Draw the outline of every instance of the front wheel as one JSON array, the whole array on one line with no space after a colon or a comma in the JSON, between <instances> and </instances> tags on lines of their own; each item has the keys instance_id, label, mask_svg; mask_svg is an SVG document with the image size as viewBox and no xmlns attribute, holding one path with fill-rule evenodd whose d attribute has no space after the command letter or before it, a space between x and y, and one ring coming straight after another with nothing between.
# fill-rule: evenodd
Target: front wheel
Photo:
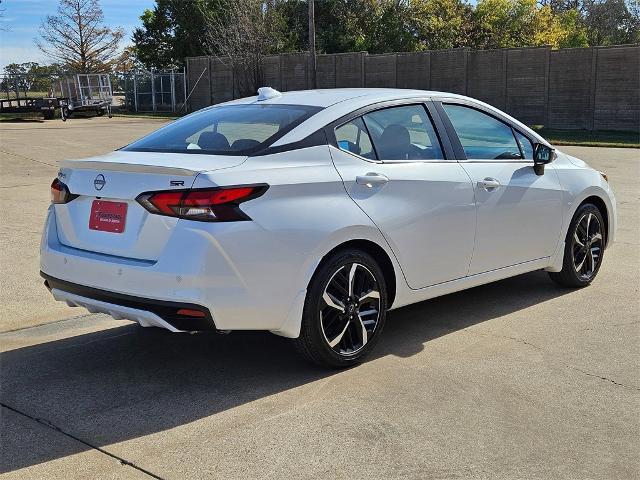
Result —
<instances>
[{"instance_id":1,"label":"front wheel","mask_svg":"<svg viewBox=\"0 0 640 480\"><path fill-rule=\"evenodd\" d=\"M381 269L373 258L367 253L357 250L347 250L334 255L322 263L311 280L305 302L300 337L294 340L295 346L302 355L314 363L330 367L345 367L359 363L373 348L381 333L386 319L387 293L385 280Z\"/></svg>"},{"instance_id":2,"label":"front wheel","mask_svg":"<svg viewBox=\"0 0 640 480\"><path fill-rule=\"evenodd\" d=\"M600 210L594 204L583 204L576 212L569 227L565 241L565 250L562 270L558 272L548 272L551 279L562 286L576 288L584 287L590 284L596 276L602 263L605 244L605 224Z\"/></svg>"}]
</instances>

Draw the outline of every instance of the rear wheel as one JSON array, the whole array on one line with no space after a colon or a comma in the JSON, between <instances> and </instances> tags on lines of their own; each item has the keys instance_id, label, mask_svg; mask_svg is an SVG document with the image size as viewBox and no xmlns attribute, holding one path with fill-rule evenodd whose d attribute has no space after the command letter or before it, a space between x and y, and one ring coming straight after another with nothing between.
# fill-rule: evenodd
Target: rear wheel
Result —
<instances>
[{"instance_id":1,"label":"rear wheel","mask_svg":"<svg viewBox=\"0 0 640 480\"><path fill-rule=\"evenodd\" d=\"M299 352L310 361L323 366L336 367L345 367L358 363L372 350L382 331L386 317L387 292L385 280L381 269L369 254L356 250L347 250L336 254L321 264L310 282L305 303L300 336L294 342Z\"/></svg>"},{"instance_id":2,"label":"rear wheel","mask_svg":"<svg viewBox=\"0 0 640 480\"><path fill-rule=\"evenodd\" d=\"M577 288L584 287L590 284L596 276L602 263L605 243L605 224L600 210L594 204L584 204L578 209L571 222L565 241L565 250L562 270L558 272L548 272L551 279L563 286Z\"/></svg>"}]
</instances>

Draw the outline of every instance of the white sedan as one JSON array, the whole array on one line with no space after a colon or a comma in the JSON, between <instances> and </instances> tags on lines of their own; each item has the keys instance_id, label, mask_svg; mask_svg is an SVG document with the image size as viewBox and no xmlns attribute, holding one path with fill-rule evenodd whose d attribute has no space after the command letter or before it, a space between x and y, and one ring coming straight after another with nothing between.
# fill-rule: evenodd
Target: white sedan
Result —
<instances>
[{"instance_id":1,"label":"white sedan","mask_svg":"<svg viewBox=\"0 0 640 480\"><path fill-rule=\"evenodd\" d=\"M606 175L559 151L525 125L493 107L467 97L439 92L386 89L339 89L281 93L264 87L259 95L203 109L174 122L117 151L87 160L64 161L51 189L52 199L41 245L41 274L54 297L69 304L177 332L208 330L266 330L293 339L300 352L316 363L331 366L346 366L362 360L380 338L388 310L534 270L546 269L553 280L566 287L584 287L594 280L601 265L605 248L613 242L616 224L616 203Z\"/></svg>"}]
</instances>

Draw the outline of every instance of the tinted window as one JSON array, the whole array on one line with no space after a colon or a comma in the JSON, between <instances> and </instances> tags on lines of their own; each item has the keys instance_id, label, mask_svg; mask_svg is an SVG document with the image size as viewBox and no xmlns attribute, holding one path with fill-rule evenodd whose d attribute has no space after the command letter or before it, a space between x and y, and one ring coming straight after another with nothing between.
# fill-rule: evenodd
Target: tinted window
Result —
<instances>
[{"instance_id":1,"label":"tinted window","mask_svg":"<svg viewBox=\"0 0 640 480\"><path fill-rule=\"evenodd\" d=\"M340 149L362 156L369 159L376 159L369 135L366 130L363 120L360 117L337 128L335 132L337 142Z\"/></svg>"},{"instance_id":2,"label":"tinted window","mask_svg":"<svg viewBox=\"0 0 640 480\"><path fill-rule=\"evenodd\" d=\"M443 159L442 149L433 126L425 108L420 105L408 105L383 109L363 115L364 121L371 135L379 160L422 160Z\"/></svg>"},{"instance_id":3,"label":"tinted window","mask_svg":"<svg viewBox=\"0 0 640 480\"><path fill-rule=\"evenodd\" d=\"M166 152L235 155L246 155L267 146L318 111L321 108L295 105L251 105L233 105L217 107L197 112L174 122L167 126L127 146L122 150L135 151Z\"/></svg>"},{"instance_id":4,"label":"tinted window","mask_svg":"<svg viewBox=\"0 0 640 480\"><path fill-rule=\"evenodd\" d=\"M521 159L522 157L511 127L489 115L469 107L445 104L443 106L459 138L468 159Z\"/></svg>"},{"instance_id":5,"label":"tinted window","mask_svg":"<svg viewBox=\"0 0 640 480\"><path fill-rule=\"evenodd\" d=\"M520 147L525 159L533 159L533 146L530 140L525 136L518 131L514 131L516 136L517 141Z\"/></svg>"}]
</instances>

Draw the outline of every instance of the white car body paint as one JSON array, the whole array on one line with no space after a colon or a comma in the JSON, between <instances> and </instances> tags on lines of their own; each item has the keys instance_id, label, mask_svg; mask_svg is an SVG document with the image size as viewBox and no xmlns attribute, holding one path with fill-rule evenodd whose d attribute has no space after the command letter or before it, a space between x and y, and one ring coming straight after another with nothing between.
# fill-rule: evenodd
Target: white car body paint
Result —
<instances>
[{"instance_id":1,"label":"white car body paint","mask_svg":"<svg viewBox=\"0 0 640 480\"><path fill-rule=\"evenodd\" d=\"M532 162L436 161L380 162L367 160L328 144L298 145L315 132L361 108L395 100L420 102L445 98L462 98L508 119L535 142L548 143L536 133L492 107L466 97L436 92L384 89L341 89L324 91L290 92L265 100L261 104L314 105L324 108L274 142L272 153L244 156L118 151L93 159L61 162L60 178L78 198L68 203L50 206L41 243L41 271L47 276L92 289L151 300L199 305L208 309L218 330L268 330L287 337L298 337L307 287L320 261L335 248L354 240L372 242L385 252L391 262L396 292L391 309L538 269L559 270L562 266L564 238L572 215L583 200L594 195L605 203L609 225L607 243L614 240L617 216L613 191L597 171L560 152L541 177L533 173ZM135 200L140 193L149 191L254 184L269 184L265 195L241 204L241 209L252 220L235 222L202 222L152 214ZM57 289L53 294L59 300L150 325L176 330L156 314ZM123 234L88 230L90 205L96 198L127 203L127 225ZM369 187L356 183L356 177L374 172L386 176L388 183ZM479 182L488 176L497 179L501 185L494 191L479 190ZM93 183L97 175L104 175L107 183L98 192ZM227 104L252 104L258 100L252 97Z\"/></svg>"}]
</instances>

